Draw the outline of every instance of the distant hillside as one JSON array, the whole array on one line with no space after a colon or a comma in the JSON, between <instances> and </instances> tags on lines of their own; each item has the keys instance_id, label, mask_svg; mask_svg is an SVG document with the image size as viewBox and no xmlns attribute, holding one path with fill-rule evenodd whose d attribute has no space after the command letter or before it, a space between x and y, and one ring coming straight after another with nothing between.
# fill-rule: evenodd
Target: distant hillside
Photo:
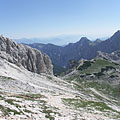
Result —
<instances>
[{"instance_id":1,"label":"distant hillside","mask_svg":"<svg viewBox=\"0 0 120 120\"><path fill-rule=\"evenodd\" d=\"M89 87L94 88L100 91L105 91L103 92L114 97L120 100L120 93L119 95L120 89L120 51L116 51L111 54L104 53L102 52L98 52L98 56L91 60L81 60L76 62L73 67L68 69L64 74L62 74L64 77L64 79L69 80L71 82L76 81L79 86L85 85L85 87Z\"/></svg>"},{"instance_id":2,"label":"distant hillside","mask_svg":"<svg viewBox=\"0 0 120 120\"><path fill-rule=\"evenodd\" d=\"M97 53L97 51L101 51L103 52L110 53L120 49L120 31L117 31L113 36L106 40L102 41L98 39L95 41L91 41L87 38L86 37L82 37L78 42L74 43L70 43L67 45L63 47L54 45L55 44L41 44L37 43L33 44L30 44L28 45L34 48L36 48L44 52L49 56L50 56L51 59L54 65L55 64L59 66L66 67L67 67L69 60L73 59L78 60L80 60L82 58L90 60L91 59L95 57Z\"/></svg>"}]
</instances>

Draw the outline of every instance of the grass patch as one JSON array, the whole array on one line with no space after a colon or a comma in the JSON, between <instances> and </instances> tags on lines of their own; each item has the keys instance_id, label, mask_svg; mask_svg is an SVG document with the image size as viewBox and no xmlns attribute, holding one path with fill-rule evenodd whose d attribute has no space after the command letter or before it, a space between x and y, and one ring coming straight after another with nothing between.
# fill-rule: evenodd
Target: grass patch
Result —
<instances>
[{"instance_id":1,"label":"grass patch","mask_svg":"<svg viewBox=\"0 0 120 120\"><path fill-rule=\"evenodd\" d=\"M15 95L12 97L22 98L26 100L32 100L32 101L36 100L40 100L40 98L45 98L45 96L40 94L18 94L20 95ZM42 100L41 101L42 103Z\"/></svg>"},{"instance_id":2,"label":"grass patch","mask_svg":"<svg viewBox=\"0 0 120 120\"><path fill-rule=\"evenodd\" d=\"M94 81L89 81L91 82L87 82L85 83L87 88L94 88L99 91L100 91L105 94L111 96L112 96L119 99L120 97L120 85L112 85L105 83L101 83Z\"/></svg>"},{"instance_id":3,"label":"grass patch","mask_svg":"<svg viewBox=\"0 0 120 120\"><path fill-rule=\"evenodd\" d=\"M17 107L17 108L21 108L22 107L18 104L14 103L14 101L17 102L16 100L10 99L6 99L5 102L6 102Z\"/></svg>"},{"instance_id":4,"label":"grass patch","mask_svg":"<svg viewBox=\"0 0 120 120\"><path fill-rule=\"evenodd\" d=\"M55 120L55 119L52 115L51 117L51 113L55 113L51 110L50 111L46 105L45 107L44 105L43 110L42 112L45 113L45 117L50 119L51 120Z\"/></svg>"},{"instance_id":5,"label":"grass patch","mask_svg":"<svg viewBox=\"0 0 120 120\"><path fill-rule=\"evenodd\" d=\"M96 59L92 62L89 61L87 64L87 66L86 66L83 64L85 67L83 67L81 71L81 69L79 69L79 73L82 74L90 74L98 72L102 72L100 71L103 70L101 71L111 69L120 68L120 66L113 63L107 60L103 59Z\"/></svg>"},{"instance_id":6,"label":"grass patch","mask_svg":"<svg viewBox=\"0 0 120 120\"><path fill-rule=\"evenodd\" d=\"M0 79L5 80L15 80L13 78L4 76L0 76Z\"/></svg>"},{"instance_id":7,"label":"grass patch","mask_svg":"<svg viewBox=\"0 0 120 120\"><path fill-rule=\"evenodd\" d=\"M120 112L118 112L114 110L110 107L108 106L103 102L90 101L86 101L79 99L75 99L70 98L66 99L63 99L63 102L68 105L75 107L76 109L83 108L87 108L85 109L90 108L92 108L90 109L95 108L97 110L104 112L109 111L116 112L120 114Z\"/></svg>"},{"instance_id":8,"label":"grass patch","mask_svg":"<svg viewBox=\"0 0 120 120\"><path fill-rule=\"evenodd\" d=\"M92 64L91 63L93 62L89 61L84 61L83 65L79 66L77 69L82 71L83 70L84 70L91 66Z\"/></svg>"},{"instance_id":9,"label":"grass patch","mask_svg":"<svg viewBox=\"0 0 120 120\"><path fill-rule=\"evenodd\" d=\"M1 105L0 104L0 109L6 117L6 115L10 116L8 115L12 112L15 114L13 115L20 114L22 113L15 110L5 107Z\"/></svg>"},{"instance_id":10,"label":"grass patch","mask_svg":"<svg viewBox=\"0 0 120 120\"><path fill-rule=\"evenodd\" d=\"M31 113L32 113L32 111L25 109L24 108L24 112Z\"/></svg>"},{"instance_id":11,"label":"grass patch","mask_svg":"<svg viewBox=\"0 0 120 120\"><path fill-rule=\"evenodd\" d=\"M50 114L55 114L53 115L58 114L60 117L61 115L61 114L52 110L48 109L50 108L45 105L41 108L43 109L42 112L45 113L45 117L49 119L50 120L55 120L55 118ZM58 108L53 108L56 109Z\"/></svg>"}]
</instances>

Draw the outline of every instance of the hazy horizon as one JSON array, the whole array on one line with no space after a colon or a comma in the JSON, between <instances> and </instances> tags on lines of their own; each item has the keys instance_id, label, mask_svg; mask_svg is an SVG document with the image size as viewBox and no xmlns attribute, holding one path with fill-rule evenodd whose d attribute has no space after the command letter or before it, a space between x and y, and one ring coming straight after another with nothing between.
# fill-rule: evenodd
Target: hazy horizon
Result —
<instances>
[{"instance_id":1,"label":"hazy horizon","mask_svg":"<svg viewBox=\"0 0 120 120\"><path fill-rule=\"evenodd\" d=\"M34 38L36 37L32 38L26 38L14 39L12 39L18 43L33 44L34 43L49 44L49 43L52 44L60 46L62 46L66 45L70 43L75 43L79 41L82 37L86 37L91 41L95 41L96 39L105 40L111 36L106 37L108 36L104 37L98 38L92 38L88 36L80 35L59 35L57 36L50 37Z\"/></svg>"},{"instance_id":2,"label":"hazy horizon","mask_svg":"<svg viewBox=\"0 0 120 120\"><path fill-rule=\"evenodd\" d=\"M31 0L19 0L21 1L13 0L1 0L0 3L1 4L0 13L1 17L0 22L1 26L0 33L7 37L14 39L29 38L54 38L63 35L67 35L67 36L71 35L75 36L80 35L79 39L83 36L87 37L90 39L94 40L97 38L102 38L107 37L113 35L113 33L119 30L120 22L119 12L120 8L119 6L120 2L119 0L87 0L62 0L58 1L54 0L35 0L37 1ZM70 42L75 42L74 38L73 41L71 39Z\"/></svg>"}]
</instances>

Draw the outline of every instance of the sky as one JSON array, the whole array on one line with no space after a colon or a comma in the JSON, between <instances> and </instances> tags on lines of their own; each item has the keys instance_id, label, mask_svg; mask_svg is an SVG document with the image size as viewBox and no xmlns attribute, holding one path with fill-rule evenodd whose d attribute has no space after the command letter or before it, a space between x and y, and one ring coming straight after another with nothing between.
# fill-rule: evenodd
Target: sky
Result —
<instances>
[{"instance_id":1,"label":"sky","mask_svg":"<svg viewBox=\"0 0 120 120\"><path fill-rule=\"evenodd\" d=\"M0 34L2 34L7 37L12 38L39 38L50 37L62 35L80 35L86 36L92 39L103 37L110 36L115 32L120 29L120 0L0 0Z\"/></svg>"}]
</instances>

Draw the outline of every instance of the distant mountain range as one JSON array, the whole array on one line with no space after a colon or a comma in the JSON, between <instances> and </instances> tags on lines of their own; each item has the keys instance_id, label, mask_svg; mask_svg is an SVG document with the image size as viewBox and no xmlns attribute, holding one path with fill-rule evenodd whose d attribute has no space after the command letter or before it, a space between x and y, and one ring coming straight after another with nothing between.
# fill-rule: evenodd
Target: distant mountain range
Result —
<instances>
[{"instance_id":1,"label":"distant mountain range","mask_svg":"<svg viewBox=\"0 0 120 120\"><path fill-rule=\"evenodd\" d=\"M41 43L46 44L51 43L57 45L64 46L68 44L68 43L72 41L72 42L76 42L78 39L79 41L80 35L59 35L54 37L39 38L28 38L14 39L17 43L24 43L28 44L37 43Z\"/></svg>"},{"instance_id":2,"label":"distant mountain range","mask_svg":"<svg viewBox=\"0 0 120 120\"><path fill-rule=\"evenodd\" d=\"M52 44L42 44L38 43L28 44L30 46L34 48L36 48L41 51L47 54L51 59L53 64L58 66L67 67L69 60L73 59L78 60L83 59L81 58L90 60L95 57L97 53L97 51L101 51L106 53L110 53L120 49L120 31L118 30L117 32L112 35L111 37L103 41L102 41L99 39L98 39L95 41L91 41L87 38L86 37L82 37L78 42L74 43L69 43L68 45L64 46L59 46Z\"/></svg>"}]
</instances>

